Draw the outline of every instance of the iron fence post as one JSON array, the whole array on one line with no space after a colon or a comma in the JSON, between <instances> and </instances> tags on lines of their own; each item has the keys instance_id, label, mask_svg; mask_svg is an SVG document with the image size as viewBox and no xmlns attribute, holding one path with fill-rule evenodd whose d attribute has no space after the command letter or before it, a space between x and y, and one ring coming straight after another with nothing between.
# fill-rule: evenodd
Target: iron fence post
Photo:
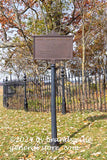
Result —
<instances>
[{"instance_id":1,"label":"iron fence post","mask_svg":"<svg viewBox=\"0 0 107 160\"><path fill-rule=\"evenodd\" d=\"M8 77L6 77L5 87L6 99L6 107L8 107Z\"/></svg>"},{"instance_id":2,"label":"iron fence post","mask_svg":"<svg viewBox=\"0 0 107 160\"><path fill-rule=\"evenodd\" d=\"M56 72L55 68L55 64L52 64L51 67L51 127L52 137L50 145L53 146L58 146L59 144L58 140L57 139L57 131L56 116L56 93L55 78Z\"/></svg>"},{"instance_id":3,"label":"iron fence post","mask_svg":"<svg viewBox=\"0 0 107 160\"><path fill-rule=\"evenodd\" d=\"M66 105L65 96L65 92L64 79L64 70L63 66L61 71L62 81L62 114L66 114Z\"/></svg>"},{"instance_id":4,"label":"iron fence post","mask_svg":"<svg viewBox=\"0 0 107 160\"><path fill-rule=\"evenodd\" d=\"M26 93L26 74L24 74L24 95L25 93L24 98L24 107L25 111L28 111L28 106Z\"/></svg>"},{"instance_id":5,"label":"iron fence post","mask_svg":"<svg viewBox=\"0 0 107 160\"><path fill-rule=\"evenodd\" d=\"M3 106L5 106L5 96L4 98L5 94L5 90L4 92L5 88L5 80L3 78Z\"/></svg>"},{"instance_id":6,"label":"iron fence post","mask_svg":"<svg viewBox=\"0 0 107 160\"><path fill-rule=\"evenodd\" d=\"M107 64L105 67L105 83L107 83ZM107 54L106 56L106 64L107 62Z\"/></svg>"}]
</instances>

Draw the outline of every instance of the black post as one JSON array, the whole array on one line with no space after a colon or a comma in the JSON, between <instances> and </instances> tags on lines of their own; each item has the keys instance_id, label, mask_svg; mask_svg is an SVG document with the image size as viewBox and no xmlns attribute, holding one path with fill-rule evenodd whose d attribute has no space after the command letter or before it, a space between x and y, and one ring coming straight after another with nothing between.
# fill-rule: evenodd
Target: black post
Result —
<instances>
[{"instance_id":1,"label":"black post","mask_svg":"<svg viewBox=\"0 0 107 160\"><path fill-rule=\"evenodd\" d=\"M3 106L5 106L5 80L3 78Z\"/></svg>"},{"instance_id":2,"label":"black post","mask_svg":"<svg viewBox=\"0 0 107 160\"><path fill-rule=\"evenodd\" d=\"M25 93L24 102L24 107L25 111L28 111L28 106L26 94L26 74L24 74L24 90L25 88L24 93Z\"/></svg>"},{"instance_id":3,"label":"black post","mask_svg":"<svg viewBox=\"0 0 107 160\"><path fill-rule=\"evenodd\" d=\"M107 56L106 54L106 58L105 71L105 82L107 86Z\"/></svg>"},{"instance_id":4,"label":"black post","mask_svg":"<svg viewBox=\"0 0 107 160\"><path fill-rule=\"evenodd\" d=\"M5 104L6 102L6 107L8 107L8 83L7 85L8 81L8 77L6 77L5 88L6 97L6 101Z\"/></svg>"},{"instance_id":5,"label":"black post","mask_svg":"<svg viewBox=\"0 0 107 160\"><path fill-rule=\"evenodd\" d=\"M61 71L62 81L62 114L66 114L66 107L65 96L65 92L64 79L64 70L63 66Z\"/></svg>"},{"instance_id":6,"label":"black post","mask_svg":"<svg viewBox=\"0 0 107 160\"><path fill-rule=\"evenodd\" d=\"M55 64L52 64L51 67L51 125L52 137L50 145L53 146L58 146L59 144L57 140L57 132L56 117L56 91L55 80L56 72L55 68Z\"/></svg>"}]
</instances>

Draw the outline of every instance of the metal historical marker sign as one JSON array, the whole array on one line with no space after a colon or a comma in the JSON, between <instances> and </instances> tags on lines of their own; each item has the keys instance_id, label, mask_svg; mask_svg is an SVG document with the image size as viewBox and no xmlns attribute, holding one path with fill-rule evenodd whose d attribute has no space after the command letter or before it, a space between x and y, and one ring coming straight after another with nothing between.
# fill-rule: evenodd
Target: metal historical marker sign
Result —
<instances>
[{"instance_id":1,"label":"metal historical marker sign","mask_svg":"<svg viewBox=\"0 0 107 160\"><path fill-rule=\"evenodd\" d=\"M53 31L51 33L47 35L37 36L33 36L34 40L34 60L49 60L53 62L53 64L51 66L51 126L52 138L50 142L50 145L53 147L59 146L59 143L57 139L57 133L56 116L56 85L55 83L56 71L54 62L57 60L67 60L72 59L73 55L73 38L72 36L68 36L60 35ZM63 114L65 114L64 103L62 105ZM62 70L63 85L64 87L64 75ZM63 90L63 98L64 96L64 88ZM51 149L54 150L54 149L55 148ZM63 100L64 102L64 97Z\"/></svg>"},{"instance_id":2,"label":"metal historical marker sign","mask_svg":"<svg viewBox=\"0 0 107 160\"><path fill-rule=\"evenodd\" d=\"M34 60L67 60L72 59L73 53L73 37L71 36L60 35L57 33L53 31L51 33L47 35L33 36L34 40Z\"/></svg>"}]
</instances>

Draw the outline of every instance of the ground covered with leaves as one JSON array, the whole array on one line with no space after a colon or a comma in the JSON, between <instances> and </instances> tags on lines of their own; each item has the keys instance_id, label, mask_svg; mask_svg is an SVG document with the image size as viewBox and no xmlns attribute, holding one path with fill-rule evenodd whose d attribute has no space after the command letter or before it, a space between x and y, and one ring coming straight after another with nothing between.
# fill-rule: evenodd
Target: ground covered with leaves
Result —
<instances>
[{"instance_id":1,"label":"ground covered with leaves","mask_svg":"<svg viewBox=\"0 0 107 160\"><path fill-rule=\"evenodd\" d=\"M63 115L60 113L57 114L57 125L58 139L60 143L59 149L53 152L51 148L49 143L51 138L51 113L30 112L26 112L22 110L13 110L4 108L2 104L2 96L0 96L0 160L56 160L94 160L100 160L107 159L107 113L103 112L88 112L79 113L81 112L69 113Z\"/></svg>"}]
</instances>

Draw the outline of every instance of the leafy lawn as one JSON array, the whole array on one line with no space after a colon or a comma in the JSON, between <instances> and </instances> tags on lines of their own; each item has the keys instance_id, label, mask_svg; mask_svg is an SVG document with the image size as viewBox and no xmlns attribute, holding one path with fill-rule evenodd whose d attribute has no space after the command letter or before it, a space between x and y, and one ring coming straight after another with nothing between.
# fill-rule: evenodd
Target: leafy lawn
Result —
<instances>
[{"instance_id":1,"label":"leafy lawn","mask_svg":"<svg viewBox=\"0 0 107 160\"><path fill-rule=\"evenodd\" d=\"M81 112L69 113L63 115L60 113L57 114L57 122L58 138L61 144L58 150L52 152L49 143L51 136L51 114L49 113L29 112L13 110L8 110L2 106L2 97L0 97L0 160L27 160L70 160L95 160L100 160L107 159L107 113L97 112L87 112L79 113Z\"/></svg>"}]
</instances>

